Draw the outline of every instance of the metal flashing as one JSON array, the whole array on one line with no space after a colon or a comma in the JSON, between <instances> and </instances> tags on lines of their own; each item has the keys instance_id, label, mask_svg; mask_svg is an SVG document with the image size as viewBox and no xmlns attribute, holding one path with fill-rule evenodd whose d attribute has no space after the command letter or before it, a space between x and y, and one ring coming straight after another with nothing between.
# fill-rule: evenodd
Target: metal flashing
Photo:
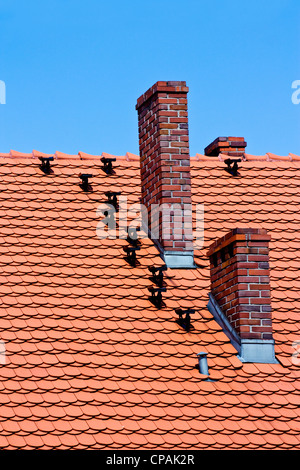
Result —
<instances>
[{"instance_id":1,"label":"metal flashing","mask_svg":"<svg viewBox=\"0 0 300 470\"><path fill-rule=\"evenodd\" d=\"M163 254L163 258L168 268L176 268L174 269L183 268L195 268L194 258L194 254L193 251L186 251L182 252L172 251L164 251Z\"/></svg>"},{"instance_id":2,"label":"metal flashing","mask_svg":"<svg viewBox=\"0 0 300 470\"><path fill-rule=\"evenodd\" d=\"M214 317L214 318L221 327L238 353L237 357L241 362L278 364L278 361L275 356L274 345L274 340L242 339L231 325L218 304L212 293L209 293L209 301L207 307Z\"/></svg>"}]
</instances>

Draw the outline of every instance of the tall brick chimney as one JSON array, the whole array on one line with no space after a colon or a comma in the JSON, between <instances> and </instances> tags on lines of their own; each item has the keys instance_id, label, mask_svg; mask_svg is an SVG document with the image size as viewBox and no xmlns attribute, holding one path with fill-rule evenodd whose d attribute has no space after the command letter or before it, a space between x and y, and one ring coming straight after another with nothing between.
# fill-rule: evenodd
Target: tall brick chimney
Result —
<instances>
[{"instance_id":1,"label":"tall brick chimney","mask_svg":"<svg viewBox=\"0 0 300 470\"><path fill-rule=\"evenodd\" d=\"M213 243L208 252L210 260L211 286L210 300L208 308L223 327L237 349L241 359L246 362L263 362L272 363L276 362L274 352L274 344L272 332L272 325L269 265L269 243L270 237L264 229L237 229L233 230Z\"/></svg>"},{"instance_id":2,"label":"tall brick chimney","mask_svg":"<svg viewBox=\"0 0 300 470\"><path fill-rule=\"evenodd\" d=\"M137 100L136 108L138 112L139 138L142 196L142 204L146 207L148 216L148 229L150 238L156 243L167 266L174 267L194 267L193 250L192 217L191 186L188 123L187 100L188 88L185 81L160 81L156 83Z\"/></svg>"},{"instance_id":3,"label":"tall brick chimney","mask_svg":"<svg viewBox=\"0 0 300 470\"><path fill-rule=\"evenodd\" d=\"M208 156L217 156L221 153L229 156L236 157L240 157L240 158L244 156L246 145L247 147L247 142L245 142L244 137L219 137L216 139L204 149L204 153Z\"/></svg>"}]
</instances>

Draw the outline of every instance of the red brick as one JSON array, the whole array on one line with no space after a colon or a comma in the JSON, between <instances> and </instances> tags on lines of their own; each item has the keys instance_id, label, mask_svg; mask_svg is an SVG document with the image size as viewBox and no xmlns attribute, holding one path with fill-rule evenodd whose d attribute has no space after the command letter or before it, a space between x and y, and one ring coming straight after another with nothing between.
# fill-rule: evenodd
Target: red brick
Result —
<instances>
[{"instance_id":1,"label":"red brick","mask_svg":"<svg viewBox=\"0 0 300 470\"><path fill-rule=\"evenodd\" d=\"M262 297L258 298L253 298L251 301L252 303L262 305L271 304L271 300L270 297Z\"/></svg>"},{"instance_id":2,"label":"red brick","mask_svg":"<svg viewBox=\"0 0 300 470\"><path fill-rule=\"evenodd\" d=\"M238 276L236 280L236 282L241 283L250 283L252 282L259 283L260 279L257 275L257 277L251 276Z\"/></svg>"},{"instance_id":3,"label":"red brick","mask_svg":"<svg viewBox=\"0 0 300 470\"><path fill-rule=\"evenodd\" d=\"M268 276L269 274L269 270L257 269L249 269L249 275L258 276Z\"/></svg>"},{"instance_id":4,"label":"red brick","mask_svg":"<svg viewBox=\"0 0 300 470\"><path fill-rule=\"evenodd\" d=\"M257 319L258 320L253 319L253 320L248 318L246 319L239 319L239 324L242 325L246 325L250 326L252 325L256 325L256 326L261 324L261 321Z\"/></svg>"},{"instance_id":5,"label":"red brick","mask_svg":"<svg viewBox=\"0 0 300 470\"><path fill-rule=\"evenodd\" d=\"M157 102L160 103L164 103L172 105L173 104L177 104L178 100L173 98L166 98L158 97Z\"/></svg>"},{"instance_id":6,"label":"red brick","mask_svg":"<svg viewBox=\"0 0 300 470\"><path fill-rule=\"evenodd\" d=\"M270 288L269 284L266 284L259 283L255 284L250 284L249 287L250 290L269 290Z\"/></svg>"},{"instance_id":7,"label":"red brick","mask_svg":"<svg viewBox=\"0 0 300 470\"><path fill-rule=\"evenodd\" d=\"M253 332L261 332L265 333L271 331L271 327L269 326L253 326L252 329Z\"/></svg>"},{"instance_id":8,"label":"red brick","mask_svg":"<svg viewBox=\"0 0 300 470\"><path fill-rule=\"evenodd\" d=\"M188 118L186 117L178 117L174 118L170 118L170 123L188 123Z\"/></svg>"},{"instance_id":9,"label":"red brick","mask_svg":"<svg viewBox=\"0 0 300 470\"><path fill-rule=\"evenodd\" d=\"M238 292L238 295L241 297L259 297L260 293L261 292L257 290L257 291L246 290L242 290Z\"/></svg>"},{"instance_id":10,"label":"red brick","mask_svg":"<svg viewBox=\"0 0 300 470\"><path fill-rule=\"evenodd\" d=\"M258 269L258 263L252 262L242 262L240 263L239 264L239 268L245 268L251 270L250 269L254 270L252 269ZM251 274L249 270L249 272L250 276Z\"/></svg>"},{"instance_id":11,"label":"red brick","mask_svg":"<svg viewBox=\"0 0 300 470\"><path fill-rule=\"evenodd\" d=\"M265 262L263 261L268 262L269 260L269 256L265 255L248 255L248 261L252 261Z\"/></svg>"},{"instance_id":12,"label":"red brick","mask_svg":"<svg viewBox=\"0 0 300 470\"><path fill-rule=\"evenodd\" d=\"M272 316L271 312L259 311L261 312L252 312L251 314L251 318L260 318L261 320L266 319L271 319L272 317ZM262 309L266 308L267 307L262 307Z\"/></svg>"},{"instance_id":13,"label":"red brick","mask_svg":"<svg viewBox=\"0 0 300 470\"><path fill-rule=\"evenodd\" d=\"M240 332L250 332L250 326L242 325L240 327Z\"/></svg>"}]
</instances>

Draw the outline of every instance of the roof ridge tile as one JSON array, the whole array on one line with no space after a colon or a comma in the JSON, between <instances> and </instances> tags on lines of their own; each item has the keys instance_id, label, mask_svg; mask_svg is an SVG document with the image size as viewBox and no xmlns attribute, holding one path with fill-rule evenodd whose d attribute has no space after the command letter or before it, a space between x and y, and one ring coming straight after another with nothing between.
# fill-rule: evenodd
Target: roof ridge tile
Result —
<instances>
[{"instance_id":1,"label":"roof ridge tile","mask_svg":"<svg viewBox=\"0 0 300 470\"><path fill-rule=\"evenodd\" d=\"M98 160L102 157L110 158L114 158L118 161L136 162L139 161L139 155L127 151L125 155L116 155L105 152L95 155L80 151L76 154L68 154L60 151L56 151L52 154L39 151L34 149L31 153L21 152L22 151L10 150L7 154L6 152L0 153L0 158L6 158L35 159L41 157L46 157L54 156L55 159L78 160ZM245 153L244 156L243 161L270 161L274 162L279 161L296 162L300 161L300 156L292 153L285 156L277 155L271 152L268 152L264 155L256 155ZM212 162L223 161L228 158L228 155L220 153L218 156L207 156L203 154L197 153L195 155L190 157L191 162L201 161Z\"/></svg>"},{"instance_id":2,"label":"roof ridge tile","mask_svg":"<svg viewBox=\"0 0 300 470\"><path fill-rule=\"evenodd\" d=\"M95 155L80 151L79 150L78 154L81 160L99 160L101 159L101 155Z\"/></svg>"},{"instance_id":3,"label":"roof ridge tile","mask_svg":"<svg viewBox=\"0 0 300 470\"><path fill-rule=\"evenodd\" d=\"M285 156L281 156L274 154L270 152L269 152L265 155L268 155L271 162L273 160L277 161L275 160L284 161L291 161L291 157L289 155Z\"/></svg>"},{"instance_id":4,"label":"roof ridge tile","mask_svg":"<svg viewBox=\"0 0 300 470\"><path fill-rule=\"evenodd\" d=\"M264 155L255 155L247 153L244 154L243 161L264 161L268 162L285 161L289 162L296 161L300 161L300 156L296 155L297 154L290 153L286 156L282 156L269 152ZM220 153L218 156L207 156L203 154L196 153L196 155L190 157L191 162L201 161L212 162L223 161L228 158L228 155Z\"/></svg>"}]
</instances>

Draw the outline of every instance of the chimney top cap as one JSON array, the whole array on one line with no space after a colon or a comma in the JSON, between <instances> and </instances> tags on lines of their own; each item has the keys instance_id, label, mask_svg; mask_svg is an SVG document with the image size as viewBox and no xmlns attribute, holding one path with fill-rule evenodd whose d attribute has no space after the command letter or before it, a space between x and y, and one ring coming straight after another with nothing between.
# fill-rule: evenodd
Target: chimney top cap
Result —
<instances>
[{"instance_id":1,"label":"chimney top cap","mask_svg":"<svg viewBox=\"0 0 300 470\"><path fill-rule=\"evenodd\" d=\"M207 254L210 258L215 252L219 251L223 248L232 243L236 241L252 241L259 242L257 241L265 242L269 242L271 239L271 237L265 229L248 228L235 228L229 232L225 235L214 242L212 244L208 250Z\"/></svg>"},{"instance_id":2,"label":"chimney top cap","mask_svg":"<svg viewBox=\"0 0 300 470\"><path fill-rule=\"evenodd\" d=\"M160 92L165 93L188 93L189 89L186 85L186 81L158 81L138 98L137 102L136 109L140 108L142 105L156 93Z\"/></svg>"},{"instance_id":3,"label":"chimney top cap","mask_svg":"<svg viewBox=\"0 0 300 470\"><path fill-rule=\"evenodd\" d=\"M229 137L219 137L209 144L204 150L204 154L208 156L217 156L221 153L225 153L229 152L231 153L236 151L240 152L248 145L245 141L244 137L237 137L231 136Z\"/></svg>"}]
</instances>

